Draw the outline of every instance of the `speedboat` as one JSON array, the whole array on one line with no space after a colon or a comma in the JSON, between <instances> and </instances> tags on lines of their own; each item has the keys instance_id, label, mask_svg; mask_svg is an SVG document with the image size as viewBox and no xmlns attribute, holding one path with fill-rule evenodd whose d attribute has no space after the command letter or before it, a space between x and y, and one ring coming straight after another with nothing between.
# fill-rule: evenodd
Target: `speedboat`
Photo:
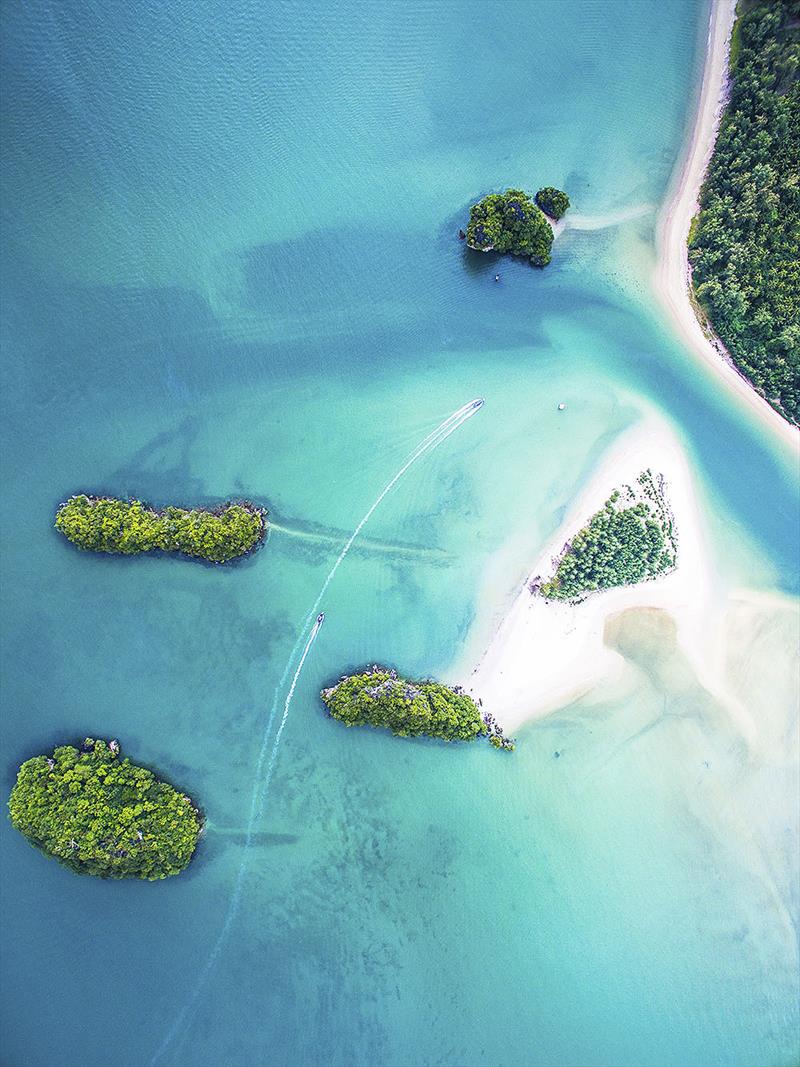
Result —
<instances>
[{"instance_id":1,"label":"speedboat","mask_svg":"<svg viewBox=\"0 0 800 1067\"><path fill-rule=\"evenodd\" d=\"M473 410L477 410L481 408L485 402L483 398L477 398L471 402L470 407Z\"/></svg>"},{"instance_id":2,"label":"speedboat","mask_svg":"<svg viewBox=\"0 0 800 1067\"><path fill-rule=\"evenodd\" d=\"M321 612L317 617L316 621L318 626L322 624L324 622L325 618L325 613Z\"/></svg>"}]
</instances>

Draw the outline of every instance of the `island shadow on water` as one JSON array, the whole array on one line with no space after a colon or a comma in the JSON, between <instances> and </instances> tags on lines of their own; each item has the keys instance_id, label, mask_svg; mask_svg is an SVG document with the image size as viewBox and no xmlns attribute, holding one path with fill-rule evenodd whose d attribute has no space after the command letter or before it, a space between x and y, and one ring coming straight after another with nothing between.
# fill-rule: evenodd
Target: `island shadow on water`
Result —
<instances>
[{"instance_id":1,"label":"island shadow on water","mask_svg":"<svg viewBox=\"0 0 800 1067\"><path fill-rule=\"evenodd\" d=\"M260 831L248 832L247 827L236 827L218 826L209 822L204 828L199 846L188 871L192 872L193 867L197 872L202 868L213 863L218 857L231 849L248 847L265 848L274 848L280 846L297 845L301 840L300 834Z\"/></svg>"}]
</instances>

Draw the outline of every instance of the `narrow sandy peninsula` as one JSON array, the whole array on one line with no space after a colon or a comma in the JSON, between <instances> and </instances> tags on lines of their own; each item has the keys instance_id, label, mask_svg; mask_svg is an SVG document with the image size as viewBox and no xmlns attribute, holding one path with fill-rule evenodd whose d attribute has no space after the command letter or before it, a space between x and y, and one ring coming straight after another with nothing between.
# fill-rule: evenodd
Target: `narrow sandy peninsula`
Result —
<instances>
[{"instance_id":1,"label":"narrow sandy peninsula","mask_svg":"<svg viewBox=\"0 0 800 1067\"><path fill-rule=\"evenodd\" d=\"M738 393L775 433L798 450L800 446L800 434L759 395L738 371L719 340L705 330L697 318L690 296L691 283L687 243L691 222L698 209L699 194L712 152L727 96L728 60L731 34L735 18L736 0L712 0L705 65L700 96L693 129L684 159L673 180L673 187L659 216L657 233L658 253L654 282L656 290L682 338L694 352L714 369L731 389Z\"/></svg>"},{"instance_id":2,"label":"narrow sandy peninsula","mask_svg":"<svg viewBox=\"0 0 800 1067\"><path fill-rule=\"evenodd\" d=\"M633 607L656 607L667 611L676 622L678 641L707 688L716 689L714 665L720 651L714 648L714 620L718 607L713 571L689 464L670 426L653 414L622 435L604 458L558 530L542 550L515 601L471 676L468 667L457 672L466 690L501 717L509 729L561 707L603 683L613 683L623 672L624 660L604 644L605 621L615 613ZM597 592L578 604L550 601L530 592L528 587L532 576L551 577L563 544L599 510L615 488L634 481L647 468L665 477L667 494L678 530L678 560L676 568L665 576L636 585Z\"/></svg>"}]
</instances>

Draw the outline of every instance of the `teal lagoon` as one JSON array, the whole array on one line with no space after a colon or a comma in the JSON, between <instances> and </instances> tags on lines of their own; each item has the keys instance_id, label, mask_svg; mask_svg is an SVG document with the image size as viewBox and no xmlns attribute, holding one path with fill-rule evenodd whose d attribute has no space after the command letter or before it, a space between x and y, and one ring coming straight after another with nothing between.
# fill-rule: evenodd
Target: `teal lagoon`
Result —
<instances>
[{"instance_id":1,"label":"teal lagoon","mask_svg":"<svg viewBox=\"0 0 800 1067\"><path fill-rule=\"evenodd\" d=\"M2 763L8 792L20 760L86 734L118 738L133 759L155 766L203 805L209 828L186 875L152 885L84 880L43 859L3 822L3 1061L11 1065L388 1065L786 1067L797 1060L798 771L789 754L797 694L790 649L797 634L798 473L785 449L676 340L649 292L656 211L683 146L699 85L708 12L706 3L293 3L55 4L37 0L4 8L2 117L4 574ZM324 717L317 691L348 668L376 661L443 676L500 612L608 446L651 408L671 422L692 459L717 562L731 587L757 590L769 605L753 632L742 699L769 719L772 763L755 765L712 697L671 669L646 672L622 699L585 699L521 730L514 756L346 730ZM79 489L191 505L244 495L268 507L276 525L264 550L230 569L165 558L103 559L78 553L50 527L57 503ZM647 212L621 226L563 233L547 271L467 253L455 236L476 197L495 187L566 187L578 213L599 216L647 204ZM310 650L274 749L304 621L349 534L420 441L473 396L486 406L398 481L336 573L324 597L325 626ZM493 603L478 594L494 566Z\"/></svg>"}]
</instances>

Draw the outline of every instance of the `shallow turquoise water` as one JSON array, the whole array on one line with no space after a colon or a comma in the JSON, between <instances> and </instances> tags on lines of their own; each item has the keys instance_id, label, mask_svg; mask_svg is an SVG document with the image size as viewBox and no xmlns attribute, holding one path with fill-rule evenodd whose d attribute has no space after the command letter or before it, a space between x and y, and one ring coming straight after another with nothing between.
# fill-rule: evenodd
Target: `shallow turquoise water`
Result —
<instances>
[{"instance_id":1,"label":"shallow turquoise water","mask_svg":"<svg viewBox=\"0 0 800 1067\"><path fill-rule=\"evenodd\" d=\"M132 757L157 766L204 805L211 826L187 875L158 885L96 884L46 862L3 824L3 1061L13 1065L210 1064L785 1065L796 1059L797 952L786 921L797 916L796 769L777 766L752 795L761 815L742 833L721 818L745 762L702 691L643 676L632 699L571 707L523 731L515 757L342 731L322 716L315 692L347 667L383 659L412 672L446 672L469 636L487 563L511 542L500 607L607 445L649 405L675 424L695 463L730 582L796 595L798 477L785 455L673 338L650 306L642 265L652 254L653 214L616 229L565 233L546 272L467 258L454 236L475 196L501 184L566 186L582 215L660 201L681 146L702 59L704 3L121 4L32 2L4 8L2 120L4 451L7 505L16 527L4 529L4 784L10 789L20 759L84 734L118 736ZM223 570L171 559L102 560L77 554L49 528L56 503L78 488L190 504L243 494L267 504L281 527L253 559ZM244 848L255 771L274 693L304 619L343 541L414 446L450 412L477 395L487 406L399 482L337 574L323 603L328 617L299 682L252 847ZM203 976L244 863L242 900L212 968ZM765 838L778 873L758 874L746 834Z\"/></svg>"}]
</instances>

